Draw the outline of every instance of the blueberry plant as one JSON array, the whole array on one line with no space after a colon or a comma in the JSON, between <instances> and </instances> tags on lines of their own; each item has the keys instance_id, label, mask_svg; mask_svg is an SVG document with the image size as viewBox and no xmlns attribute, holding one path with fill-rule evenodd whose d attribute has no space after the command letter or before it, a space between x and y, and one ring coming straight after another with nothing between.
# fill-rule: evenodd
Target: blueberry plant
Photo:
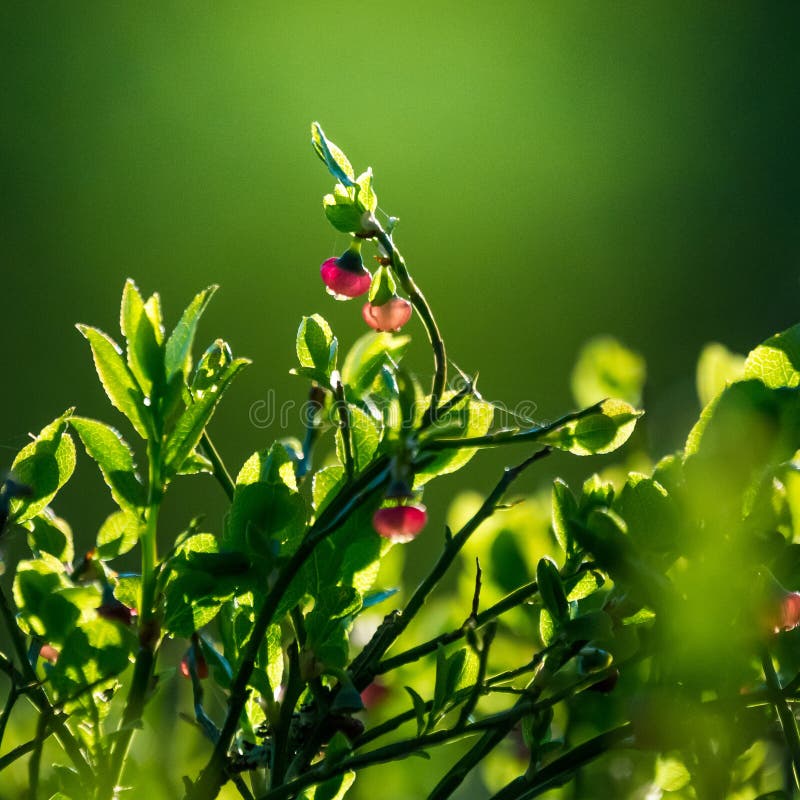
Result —
<instances>
[{"instance_id":1,"label":"blueberry plant","mask_svg":"<svg viewBox=\"0 0 800 800\"><path fill-rule=\"evenodd\" d=\"M772 337L742 360L718 345L705 350L697 375L704 408L682 451L653 463L639 447L635 472L611 466L573 490L563 481L517 505L507 499L517 477L556 449L581 456L608 454L629 440L638 419L644 368L639 357L612 340L597 340L584 351L573 375L579 409L548 423L494 426L493 409L468 375L450 384L445 343L430 307L394 241L395 217L380 223L371 169L357 176L345 154L313 124L312 146L336 182L322 204L328 221L350 240L345 252L321 264L321 280L335 299L366 298L360 313L371 330L345 353L322 315L304 316L296 336L297 375L309 383L305 430L254 453L232 478L209 436L208 426L225 392L248 363L219 338L193 363L197 327L215 287L199 292L167 335L157 293L145 300L131 280L124 286L120 318L123 347L97 328L80 324L103 389L147 462L138 470L131 447L115 427L68 410L42 429L17 455L0 490L0 523L5 537L24 530L32 556L14 566L13 591L0 594L7 637L0 664L8 689L0 717L0 771L27 761L28 796L74 800L139 796L130 750L147 707L169 681L187 679L193 698L190 722L205 739L201 768L174 763L186 800L211 800L219 795L266 799L339 800L365 773L393 769L391 762L437 754L423 794L434 800L457 795L523 800L557 789L565 797L673 796L705 798L790 797L800 777L800 740L791 703L800 697L800 594L787 590L800 580L800 327ZM116 508L101 526L90 551L76 554L70 528L52 506L76 466L76 438L99 468ZM483 497L459 497L444 531L431 530L422 497L427 482L461 468L482 449L516 447L522 456ZM159 551L159 512L173 483L200 472L213 474L230 503L221 530L207 531L199 519ZM392 553L420 535L438 538L439 553L418 586L404 600L381 578ZM421 323L433 354L433 377L428 388L402 364L411 337L396 333L413 318ZM24 698L37 712L30 738L12 747L3 743ZM434 616L440 584L454 564L460 576L462 602ZM136 572L119 572L114 560L138 553ZM374 273L362 261L365 248L374 251Z\"/></svg>"}]
</instances>

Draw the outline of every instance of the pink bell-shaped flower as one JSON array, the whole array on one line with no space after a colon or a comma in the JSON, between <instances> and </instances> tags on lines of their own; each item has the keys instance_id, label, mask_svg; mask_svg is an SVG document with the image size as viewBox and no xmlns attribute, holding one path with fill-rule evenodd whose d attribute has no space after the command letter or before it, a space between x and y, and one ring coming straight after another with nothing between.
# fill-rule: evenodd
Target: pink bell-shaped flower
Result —
<instances>
[{"instance_id":1,"label":"pink bell-shaped flower","mask_svg":"<svg viewBox=\"0 0 800 800\"><path fill-rule=\"evenodd\" d=\"M320 269L321 276L329 294L340 300L345 300L362 295L369 291L372 278L371 273L364 267L360 252L360 242L355 242L347 251L337 258L330 258L323 262Z\"/></svg>"},{"instance_id":2,"label":"pink bell-shaped flower","mask_svg":"<svg viewBox=\"0 0 800 800\"><path fill-rule=\"evenodd\" d=\"M427 513L426 508L423 504L393 505L378 509L373 516L373 527L379 535L395 543L403 543L411 541L420 533L427 523Z\"/></svg>"},{"instance_id":3,"label":"pink bell-shaped flower","mask_svg":"<svg viewBox=\"0 0 800 800\"><path fill-rule=\"evenodd\" d=\"M369 302L365 303L362 309L362 315L366 323L376 331L399 331L410 319L412 312L412 307L410 302L396 295L382 305L375 305Z\"/></svg>"}]
</instances>

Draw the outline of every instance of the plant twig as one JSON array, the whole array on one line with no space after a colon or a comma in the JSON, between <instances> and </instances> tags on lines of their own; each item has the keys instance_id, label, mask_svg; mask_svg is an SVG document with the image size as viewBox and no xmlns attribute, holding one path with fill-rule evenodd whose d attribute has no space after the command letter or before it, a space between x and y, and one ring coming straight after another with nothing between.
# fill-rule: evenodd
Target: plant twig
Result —
<instances>
[{"instance_id":1,"label":"plant twig","mask_svg":"<svg viewBox=\"0 0 800 800\"><path fill-rule=\"evenodd\" d=\"M334 399L336 410L339 417L339 428L343 445L344 465L345 474L348 480L352 478L355 471L351 434L350 415L345 396L344 385L337 371L332 378L333 383Z\"/></svg>"},{"instance_id":2,"label":"plant twig","mask_svg":"<svg viewBox=\"0 0 800 800\"><path fill-rule=\"evenodd\" d=\"M105 785L101 791L108 795L113 795L122 775L133 735L141 720L155 667L156 657L155 649L159 638L158 622L155 607L157 584L157 524L163 493L161 478L161 455L158 437L148 443L149 478L148 483L148 502L144 527L140 538L141 556L141 582L139 612L139 646L135 660L132 680L110 758L110 763Z\"/></svg>"},{"instance_id":3,"label":"plant twig","mask_svg":"<svg viewBox=\"0 0 800 800\"><path fill-rule=\"evenodd\" d=\"M0 611L5 621L8 632L20 663L21 676L26 686L20 688L32 701L41 714L52 714L53 731L70 759L84 781L91 785L94 779L93 772L77 741L61 716L55 715L51 704L28 658L26 645L22 633L18 627L4 590L0 586Z\"/></svg>"},{"instance_id":4,"label":"plant twig","mask_svg":"<svg viewBox=\"0 0 800 800\"><path fill-rule=\"evenodd\" d=\"M297 642L290 644L288 650L289 670L284 695L281 704L277 729L274 731L272 757L270 768L270 783L272 787L279 785L283 781L289 757L289 742L292 721L296 704L303 690L304 685L302 680Z\"/></svg>"},{"instance_id":5,"label":"plant twig","mask_svg":"<svg viewBox=\"0 0 800 800\"><path fill-rule=\"evenodd\" d=\"M488 660L489 651L497 630L497 622L493 621L487 625L478 655L479 662L476 680L464 705L462 707L455 728L464 727L468 722L484 689Z\"/></svg>"},{"instance_id":6,"label":"plant twig","mask_svg":"<svg viewBox=\"0 0 800 800\"><path fill-rule=\"evenodd\" d=\"M422 429L428 427L431 421L436 415L441 397L445 389L447 378L447 360L445 344L437 325L431 308L423 294L412 278L401 254L395 245L392 238L379 224L375 236L389 256L392 268L401 286L408 296L411 303L417 312L426 330L432 348L434 361L434 376L432 382L430 402L422 421Z\"/></svg>"},{"instance_id":7,"label":"plant twig","mask_svg":"<svg viewBox=\"0 0 800 800\"><path fill-rule=\"evenodd\" d=\"M42 751L45 740L47 736L47 729L49 720L47 715L40 714L37 722L36 733L34 740L35 744L30 758L28 771L29 775L29 790L30 800L37 800L39 783Z\"/></svg>"},{"instance_id":8,"label":"plant twig","mask_svg":"<svg viewBox=\"0 0 800 800\"><path fill-rule=\"evenodd\" d=\"M19 745L0 758L0 771L5 769L17 760L29 753L36 748L38 739L36 737L24 743Z\"/></svg>"},{"instance_id":9,"label":"plant twig","mask_svg":"<svg viewBox=\"0 0 800 800\"><path fill-rule=\"evenodd\" d=\"M536 452L515 467L505 469L502 477L476 513L447 543L434 566L413 594L402 613L390 617L378 629L370 641L355 660L351 668L354 683L357 689L362 690L374 677L376 668L382 656L402 633L426 601L430 593L438 583L470 537L485 520L493 514L502 498L510 486L529 466L545 457L551 452L549 447Z\"/></svg>"},{"instance_id":10,"label":"plant twig","mask_svg":"<svg viewBox=\"0 0 800 800\"><path fill-rule=\"evenodd\" d=\"M222 459L218 451L207 432L204 430L200 442L203 451L212 464L213 474L227 496L230 502L234 499L235 484Z\"/></svg>"},{"instance_id":11,"label":"plant twig","mask_svg":"<svg viewBox=\"0 0 800 800\"><path fill-rule=\"evenodd\" d=\"M524 443L529 443L538 441L548 434L561 428L567 424L598 413L602 406L602 401L586 408L566 414L550 423L523 430L502 430L480 436L461 438L452 438L432 439L425 442L421 449L420 458L423 452L432 452L444 450L480 447L489 447L507 444Z\"/></svg>"},{"instance_id":12,"label":"plant twig","mask_svg":"<svg viewBox=\"0 0 800 800\"><path fill-rule=\"evenodd\" d=\"M527 700L523 700L511 709L489 716L470 724L459 730L451 729L437 731L421 736L401 740L362 754L355 754L333 764L323 762L292 781L275 788L263 795L257 800L283 800L296 797L301 790L352 770L357 770L378 764L401 759L428 748L440 745L492 729L500 725L512 727L523 716L531 711L534 705Z\"/></svg>"},{"instance_id":13,"label":"plant twig","mask_svg":"<svg viewBox=\"0 0 800 800\"><path fill-rule=\"evenodd\" d=\"M381 456L367 470L339 492L312 526L267 593L256 615L250 635L242 650L242 659L238 670L232 681L227 714L216 746L208 762L195 783L187 787L186 800L210 800L216 796L225 780L227 753L237 728L248 694L248 684L253 672L258 649L286 591L318 544L337 530L349 513L389 480L389 459Z\"/></svg>"},{"instance_id":14,"label":"plant twig","mask_svg":"<svg viewBox=\"0 0 800 800\"><path fill-rule=\"evenodd\" d=\"M784 737L792 763L796 785L800 788L800 737L795 717L788 705L769 653L765 650L762 655L762 666L768 690L769 698L774 707L779 718Z\"/></svg>"},{"instance_id":15,"label":"plant twig","mask_svg":"<svg viewBox=\"0 0 800 800\"><path fill-rule=\"evenodd\" d=\"M564 755L553 761L530 777L524 776L516 779L492 796L491 800L530 800L553 788L561 785L570 779L575 770L604 754L621 743L633 733L631 724L627 723L603 733L577 746Z\"/></svg>"}]
</instances>

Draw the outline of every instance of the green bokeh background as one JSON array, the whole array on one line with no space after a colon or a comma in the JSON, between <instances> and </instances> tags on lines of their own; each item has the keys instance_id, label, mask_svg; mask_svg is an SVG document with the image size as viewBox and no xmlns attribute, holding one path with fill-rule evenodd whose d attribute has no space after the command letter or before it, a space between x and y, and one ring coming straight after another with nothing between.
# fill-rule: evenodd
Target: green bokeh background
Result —
<instances>
[{"instance_id":1,"label":"green bokeh background","mask_svg":"<svg viewBox=\"0 0 800 800\"><path fill-rule=\"evenodd\" d=\"M258 400L303 402L306 385L290 375L295 330L302 314L323 313L345 347L364 331L356 303L335 303L323 292L317 266L347 243L326 224L319 201L332 182L310 149L308 126L316 118L359 169L373 166L381 209L402 219L395 237L437 314L452 360L468 372L480 369L483 394L491 400L535 402L540 418L554 417L571 405L568 374L581 343L597 333L613 333L646 357L649 367L647 431L656 454L678 447L696 410L693 367L703 343L717 339L740 351L800 318L797 260L800 162L797 147L800 4L785 2L507 2L462 2L367 3L3 3L0 8L0 313L3 324L0 465L8 464L27 437L67 407L123 424L106 405L75 321L115 331L122 282L132 275L144 292L160 291L172 321L196 290L214 281L222 285L202 323L201 340L222 336L256 362L232 390L213 424L217 444L231 466L278 436L300 431L296 412L288 430L254 428L248 410ZM85 460L57 507L86 543L109 510L99 479ZM164 513L168 535L201 509L218 528L224 500L209 478L200 477L179 488ZM435 484L426 497L436 526L459 488L485 488L511 454L487 453L459 475ZM419 574L433 545L420 541L408 549L409 573ZM418 342L412 361L425 376L431 371L422 330L412 325ZM548 469L584 476L594 465L554 459Z\"/></svg>"}]
</instances>

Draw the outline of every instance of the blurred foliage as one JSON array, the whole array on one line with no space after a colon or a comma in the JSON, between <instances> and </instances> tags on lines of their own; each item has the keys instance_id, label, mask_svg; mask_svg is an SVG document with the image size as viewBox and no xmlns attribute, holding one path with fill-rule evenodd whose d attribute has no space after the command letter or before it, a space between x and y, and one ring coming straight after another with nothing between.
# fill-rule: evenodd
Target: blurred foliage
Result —
<instances>
[{"instance_id":1,"label":"blurred foliage","mask_svg":"<svg viewBox=\"0 0 800 800\"><path fill-rule=\"evenodd\" d=\"M481 368L485 395L536 401L536 417L551 415L569 399L566 375L582 342L601 333L611 333L648 358L647 431L654 455L678 447L694 413L691 365L705 342L718 338L739 352L797 317L798 157L795 145L798 6L788 3L642 3L635 7L520 1L496 5L347 3L333 21L329 3L266 4L241 7L164 5L6 4L0 11L1 316L8 336L1 363L12 388L0 398L0 441L8 462L54 410L74 405L88 417L102 406L87 367L79 370L83 345L71 323L115 307L118 288L128 275L178 301L193 287L218 281L224 286L208 316L256 361L214 428L229 463L242 463L256 441L301 431L299 414L290 409L288 431L277 413L268 430L254 426L249 410L256 400L303 401L297 380L290 379L292 329L322 304L317 265L342 247L318 220L316 165L307 156L306 125L319 116L358 156L367 151L381 174L380 199L402 216L404 248L440 317L452 358L466 369ZM205 747L201 737L173 714L191 702L187 685L166 682L151 715L164 733L158 742L142 739L133 755L152 780L151 796L179 791L171 763ZM112 507L85 503L106 489L83 468L60 507L84 550ZM545 497L521 505L533 546L503 534L497 549L522 554L511 566L532 574L547 539ZM165 526L172 534L189 524L184 508L203 508L216 529L225 501L201 478L165 508ZM435 529L458 486L486 486L507 456L489 454L427 497ZM738 375L725 358L701 368L701 406ZM416 634L425 639L447 621L458 623L466 598L444 600ZM396 769L392 777L396 797L420 795L426 770ZM651 761L614 755L609 776L650 775ZM420 540L408 554L410 580L422 573L436 545ZM367 771L352 795L386 794L386 778ZM349 344L362 328L341 310L334 326ZM357 31L359 46L343 47L330 30L338 25ZM735 766L744 775L766 755L757 748ZM578 486L586 473L558 462L554 468ZM624 466L649 473L648 456L633 452ZM17 561L25 543L19 536L6 544L8 561ZM624 468L606 467L602 473L619 487ZM665 788L677 780L669 763L659 769ZM16 798L21 790L11 777L0 795ZM786 502L800 508L799 492L789 490ZM475 575L471 552L463 574ZM115 327L111 311L101 327Z\"/></svg>"}]
</instances>

